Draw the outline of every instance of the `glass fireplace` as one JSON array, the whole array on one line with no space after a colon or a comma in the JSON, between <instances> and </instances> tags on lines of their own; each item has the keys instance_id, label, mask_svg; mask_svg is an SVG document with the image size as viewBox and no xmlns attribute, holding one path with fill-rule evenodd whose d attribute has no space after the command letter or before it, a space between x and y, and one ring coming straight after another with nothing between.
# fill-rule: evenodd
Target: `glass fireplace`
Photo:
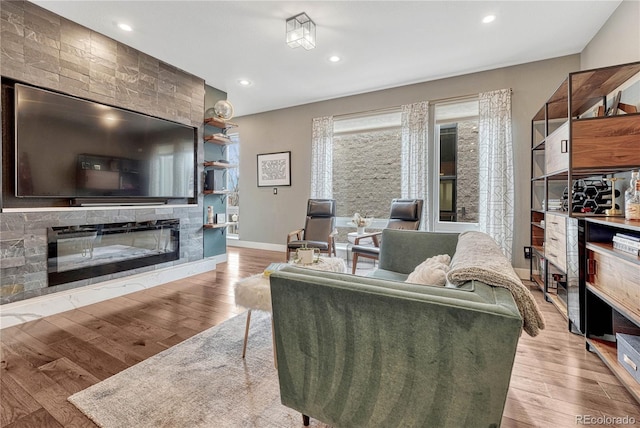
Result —
<instances>
[{"instance_id":1,"label":"glass fireplace","mask_svg":"<svg viewBox=\"0 0 640 428\"><path fill-rule=\"evenodd\" d=\"M48 245L48 278L49 286L106 275L113 273L171 261L179 259L179 234L180 228L179 219L72 226L51 227L47 229Z\"/></svg>"}]
</instances>

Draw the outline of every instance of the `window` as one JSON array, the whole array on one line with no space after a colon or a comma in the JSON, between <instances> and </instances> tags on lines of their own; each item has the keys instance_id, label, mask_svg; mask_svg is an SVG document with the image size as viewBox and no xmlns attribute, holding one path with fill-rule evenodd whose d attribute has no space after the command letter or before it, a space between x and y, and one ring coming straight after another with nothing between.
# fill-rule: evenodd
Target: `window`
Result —
<instances>
[{"instance_id":1,"label":"window","mask_svg":"<svg viewBox=\"0 0 640 428\"><path fill-rule=\"evenodd\" d=\"M348 227L355 212L378 219L370 228L382 228L387 224L391 199L400 197L400 154L401 144L400 115L399 108L365 114L334 119L333 156L333 196L337 203L337 223L339 227ZM343 230L337 240L346 242L346 231Z\"/></svg>"},{"instance_id":2,"label":"window","mask_svg":"<svg viewBox=\"0 0 640 428\"><path fill-rule=\"evenodd\" d=\"M239 168L229 168L227 171L227 188L230 192L227 199L227 206L226 210L227 216L227 220L230 224L227 229L227 238L238 238L239 232L239 222L240 218L239 207ZM235 133L228 136L234 144L226 145L226 158L230 165L239 165L239 135Z\"/></svg>"},{"instance_id":3,"label":"window","mask_svg":"<svg viewBox=\"0 0 640 428\"><path fill-rule=\"evenodd\" d=\"M352 227L350 220L355 212L378 219L370 228L375 229L383 228L387 222L391 200L401 196L401 149L402 145L401 112L399 108L333 118L333 197L337 202L338 228ZM459 231L478 228L478 130L479 102L477 96L453 101L432 103L430 107L431 111L429 149L430 175L428 179L432 197L429 212L437 214L430 219L425 219L433 230L448 231ZM338 241L344 241L345 236L339 236ZM344 229L340 235L347 235Z\"/></svg>"},{"instance_id":4,"label":"window","mask_svg":"<svg viewBox=\"0 0 640 428\"><path fill-rule=\"evenodd\" d=\"M435 156L436 172L434 190L438 192L438 198L434 198L439 206L432 212L439 212L439 217L435 229L446 230L451 230L451 223L464 223L470 226L475 225L478 221L478 99L474 98L434 104L434 124ZM460 230L470 228L463 225Z\"/></svg>"}]
</instances>

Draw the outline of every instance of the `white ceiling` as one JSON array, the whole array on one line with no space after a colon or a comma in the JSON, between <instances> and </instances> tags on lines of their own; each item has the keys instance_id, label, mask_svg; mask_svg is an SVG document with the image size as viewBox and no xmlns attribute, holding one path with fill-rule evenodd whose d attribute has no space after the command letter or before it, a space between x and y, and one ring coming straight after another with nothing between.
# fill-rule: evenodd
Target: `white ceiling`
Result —
<instances>
[{"instance_id":1,"label":"white ceiling","mask_svg":"<svg viewBox=\"0 0 640 428\"><path fill-rule=\"evenodd\" d=\"M581 52L621 2L617 0L583 1L169 1L60 1L36 0L35 3L60 15L205 79L206 83L226 92L238 116L355 94L577 53ZM291 49L285 43L285 19L305 11L317 24L317 46L315 50ZM120 22L129 23L135 30L127 34L116 26ZM481 19L488 14L497 15L492 24L482 24ZM248 87L239 87L238 79L248 79L254 83ZM334 64L328 61L330 55L339 55L343 60Z\"/></svg>"}]
</instances>

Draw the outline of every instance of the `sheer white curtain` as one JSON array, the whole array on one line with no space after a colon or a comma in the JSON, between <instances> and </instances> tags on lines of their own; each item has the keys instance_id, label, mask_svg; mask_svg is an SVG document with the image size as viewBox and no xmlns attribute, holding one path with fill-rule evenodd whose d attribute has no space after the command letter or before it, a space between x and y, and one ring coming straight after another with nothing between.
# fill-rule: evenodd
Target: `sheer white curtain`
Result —
<instances>
[{"instance_id":1,"label":"sheer white curtain","mask_svg":"<svg viewBox=\"0 0 640 428\"><path fill-rule=\"evenodd\" d=\"M401 123L401 198L415 198L424 200L421 226L421 230L429 230L431 223L429 219L430 201L428 190L428 180L429 176L428 165L429 160L428 141L428 126L429 106L427 101L402 106Z\"/></svg>"},{"instance_id":2,"label":"sheer white curtain","mask_svg":"<svg viewBox=\"0 0 640 428\"><path fill-rule=\"evenodd\" d=\"M511 110L511 89L503 89L479 94L479 223L482 230L494 238L501 247L507 258L512 259L512 250L514 219L514 181Z\"/></svg>"},{"instance_id":3,"label":"sheer white curtain","mask_svg":"<svg viewBox=\"0 0 640 428\"><path fill-rule=\"evenodd\" d=\"M334 122L332 116L313 118L312 136L311 184L310 198L324 198L328 199L332 198L333 192L333 183L332 179L333 171L333 136Z\"/></svg>"}]
</instances>

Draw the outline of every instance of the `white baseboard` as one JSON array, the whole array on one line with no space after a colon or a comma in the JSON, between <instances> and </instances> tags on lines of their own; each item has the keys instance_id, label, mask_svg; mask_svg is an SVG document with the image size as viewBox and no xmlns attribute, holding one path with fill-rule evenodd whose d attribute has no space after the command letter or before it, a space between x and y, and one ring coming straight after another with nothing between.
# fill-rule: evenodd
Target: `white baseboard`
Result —
<instances>
[{"instance_id":1,"label":"white baseboard","mask_svg":"<svg viewBox=\"0 0 640 428\"><path fill-rule=\"evenodd\" d=\"M16 325L41 318L124 295L216 269L216 265L227 261L226 253L221 255L179 265L102 282L69 290L63 291L6 304L0 306L0 329Z\"/></svg>"},{"instance_id":2,"label":"white baseboard","mask_svg":"<svg viewBox=\"0 0 640 428\"><path fill-rule=\"evenodd\" d=\"M236 247L257 249L271 251L279 251L284 253L286 250L286 245L276 244L257 242L237 240L227 240L227 246Z\"/></svg>"},{"instance_id":3,"label":"white baseboard","mask_svg":"<svg viewBox=\"0 0 640 428\"><path fill-rule=\"evenodd\" d=\"M520 279L525 280L529 280L530 278L530 270L527 268L514 268L514 270Z\"/></svg>"}]
</instances>

